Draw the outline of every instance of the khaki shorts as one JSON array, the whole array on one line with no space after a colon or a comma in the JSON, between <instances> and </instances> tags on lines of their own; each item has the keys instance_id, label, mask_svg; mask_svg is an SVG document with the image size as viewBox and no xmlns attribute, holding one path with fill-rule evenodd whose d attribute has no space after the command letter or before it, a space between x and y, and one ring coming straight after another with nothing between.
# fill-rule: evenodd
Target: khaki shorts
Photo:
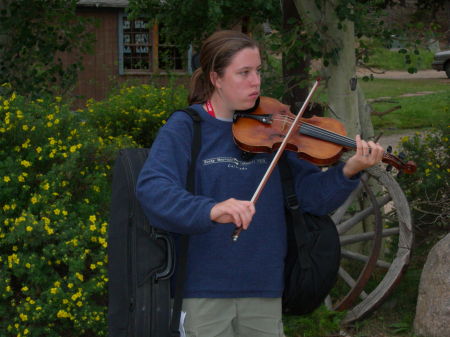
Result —
<instances>
[{"instance_id":1,"label":"khaki shorts","mask_svg":"<svg viewBox=\"0 0 450 337\"><path fill-rule=\"evenodd\" d=\"M186 314L184 322L184 327L187 337L284 337L281 310L281 298L189 298L183 300L183 310Z\"/></svg>"}]
</instances>

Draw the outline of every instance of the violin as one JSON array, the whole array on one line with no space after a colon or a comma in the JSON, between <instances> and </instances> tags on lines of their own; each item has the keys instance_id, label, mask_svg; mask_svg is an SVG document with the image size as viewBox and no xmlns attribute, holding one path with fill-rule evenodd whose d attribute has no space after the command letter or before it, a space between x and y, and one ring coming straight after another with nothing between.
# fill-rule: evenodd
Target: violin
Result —
<instances>
[{"instance_id":1,"label":"violin","mask_svg":"<svg viewBox=\"0 0 450 337\"><path fill-rule=\"evenodd\" d=\"M278 149L284 140L296 117L290 110L288 106L273 98L261 96L259 104L253 112L236 112L232 129L234 139L237 145L244 151L252 153L273 152ZM346 136L346 131L344 125L336 119L314 116L310 118L300 117L285 145L286 150L297 152L298 156L319 166L331 165L337 161L345 151L356 149L356 141ZM411 161L406 162L385 150L382 161L402 172L410 174L416 172L416 164Z\"/></svg>"}]
</instances>

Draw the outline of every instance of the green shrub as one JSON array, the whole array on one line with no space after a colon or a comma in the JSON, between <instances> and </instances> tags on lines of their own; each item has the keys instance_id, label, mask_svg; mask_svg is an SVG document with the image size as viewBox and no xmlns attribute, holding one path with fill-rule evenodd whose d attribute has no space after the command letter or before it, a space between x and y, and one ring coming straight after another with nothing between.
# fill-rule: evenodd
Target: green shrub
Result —
<instances>
[{"instance_id":1,"label":"green shrub","mask_svg":"<svg viewBox=\"0 0 450 337\"><path fill-rule=\"evenodd\" d=\"M106 137L129 136L142 146L149 147L155 137L158 130L172 112L176 110L187 106L187 92L182 86L174 89L164 88L159 88L149 85L141 85L121 88L118 93L112 95L103 101L95 102L91 101L87 103L86 114L89 121L98 131L102 137Z\"/></svg>"},{"instance_id":2,"label":"green shrub","mask_svg":"<svg viewBox=\"0 0 450 337\"><path fill-rule=\"evenodd\" d=\"M82 112L74 113L61 103L61 99L28 101L14 94L0 97L0 259L0 336L106 336L106 266L107 260L106 243L107 220L109 205L111 165L117 149L135 144L126 137L100 137L95 129L89 126Z\"/></svg>"},{"instance_id":3,"label":"green shrub","mask_svg":"<svg viewBox=\"0 0 450 337\"><path fill-rule=\"evenodd\" d=\"M345 315L345 312L331 311L327 309L324 304L310 314L302 316L283 316L284 330L287 337L310 337L333 336L338 335L341 327L341 321Z\"/></svg>"},{"instance_id":4,"label":"green shrub","mask_svg":"<svg viewBox=\"0 0 450 337\"><path fill-rule=\"evenodd\" d=\"M413 160L417 166L417 171L411 175L404 175L400 177L399 182L409 201L412 210L415 226L419 228L428 225L448 226L450 222L450 140L450 126L442 125L440 128L420 134L418 133L412 137L405 137L402 141L402 150L405 154L408 160Z\"/></svg>"}]
</instances>

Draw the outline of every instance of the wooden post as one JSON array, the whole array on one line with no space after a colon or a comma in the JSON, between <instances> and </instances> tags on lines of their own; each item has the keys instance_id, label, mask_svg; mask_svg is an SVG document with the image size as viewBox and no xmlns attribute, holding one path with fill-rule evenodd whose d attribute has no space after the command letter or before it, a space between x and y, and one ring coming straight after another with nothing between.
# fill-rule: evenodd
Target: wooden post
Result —
<instances>
[{"instance_id":1,"label":"wooden post","mask_svg":"<svg viewBox=\"0 0 450 337\"><path fill-rule=\"evenodd\" d=\"M152 47L152 72L155 74L159 73L159 51L158 53L159 47L159 31L158 24L156 21L153 25L152 34L152 42L153 40Z\"/></svg>"}]
</instances>

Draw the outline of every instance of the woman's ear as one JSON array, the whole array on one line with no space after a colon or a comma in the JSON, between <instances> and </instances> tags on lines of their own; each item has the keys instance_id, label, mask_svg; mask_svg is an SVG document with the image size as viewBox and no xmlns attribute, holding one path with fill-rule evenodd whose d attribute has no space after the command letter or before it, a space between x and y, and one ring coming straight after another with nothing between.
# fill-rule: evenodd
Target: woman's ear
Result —
<instances>
[{"instance_id":1,"label":"woman's ear","mask_svg":"<svg viewBox=\"0 0 450 337\"><path fill-rule=\"evenodd\" d=\"M215 88L220 88L220 80L219 76L217 72L210 72L210 80L212 84Z\"/></svg>"}]
</instances>

